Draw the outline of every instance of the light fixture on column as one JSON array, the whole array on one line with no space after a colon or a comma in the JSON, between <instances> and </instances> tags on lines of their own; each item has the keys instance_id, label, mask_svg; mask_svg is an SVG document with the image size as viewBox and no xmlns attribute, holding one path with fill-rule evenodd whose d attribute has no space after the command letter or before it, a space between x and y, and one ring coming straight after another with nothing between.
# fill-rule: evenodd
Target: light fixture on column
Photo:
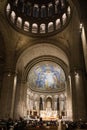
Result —
<instances>
[{"instance_id":1,"label":"light fixture on column","mask_svg":"<svg viewBox=\"0 0 87 130\"><path fill-rule=\"evenodd\" d=\"M75 77L78 78L79 77L79 73L75 71Z\"/></svg>"},{"instance_id":2,"label":"light fixture on column","mask_svg":"<svg viewBox=\"0 0 87 130\"><path fill-rule=\"evenodd\" d=\"M68 76L69 80L71 77L69 74Z\"/></svg>"},{"instance_id":3,"label":"light fixture on column","mask_svg":"<svg viewBox=\"0 0 87 130\"><path fill-rule=\"evenodd\" d=\"M74 71L76 77L77 73L75 70L75 73Z\"/></svg>"},{"instance_id":4,"label":"light fixture on column","mask_svg":"<svg viewBox=\"0 0 87 130\"><path fill-rule=\"evenodd\" d=\"M12 76L11 75L10 71L8 74L8 77Z\"/></svg>"},{"instance_id":5,"label":"light fixture on column","mask_svg":"<svg viewBox=\"0 0 87 130\"><path fill-rule=\"evenodd\" d=\"M83 24L81 22L80 25L80 33L82 30Z\"/></svg>"}]
</instances>

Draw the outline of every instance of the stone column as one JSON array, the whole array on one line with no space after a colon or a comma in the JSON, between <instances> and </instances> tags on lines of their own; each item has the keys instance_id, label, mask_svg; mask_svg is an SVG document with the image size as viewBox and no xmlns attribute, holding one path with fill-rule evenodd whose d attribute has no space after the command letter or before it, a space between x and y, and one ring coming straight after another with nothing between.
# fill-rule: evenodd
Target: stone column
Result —
<instances>
[{"instance_id":1,"label":"stone column","mask_svg":"<svg viewBox=\"0 0 87 130\"><path fill-rule=\"evenodd\" d=\"M1 33L0 34L0 97L1 99L1 94L3 83L3 73L5 65L5 57L6 59L5 54L5 49L3 37Z\"/></svg>"},{"instance_id":2,"label":"stone column","mask_svg":"<svg viewBox=\"0 0 87 130\"><path fill-rule=\"evenodd\" d=\"M15 104L14 117L14 118L18 119L19 117L23 117L27 115L27 87L26 82L22 81L20 82L18 82L17 85L16 93Z\"/></svg>"},{"instance_id":3,"label":"stone column","mask_svg":"<svg viewBox=\"0 0 87 130\"><path fill-rule=\"evenodd\" d=\"M41 97L38 97L37 102L37 106L38 104L37 109L37 114L39 117L40 113L39 104L39 98Z\"/></svg>"},{"instance_id":4,"label":"stone column","mask_svg":"<svg viewBox=\"0 0 87 130\"><path fill-rule=\"evenodd\" d=\"M72 91L72 106L73 110L72 108L73 112L73 120L81 120L79 119L83 120L86 120L87 119L86 106L85 100L84 85L83 74L82 70L74 69L71 73L71 77Z\"/></svg>"},{"instance_id":5,"label":"stone column","mask_svg":"<svg viewBox=\"0 0 87 130\"><path fill-rule=\"evenodd\" d=\"M54 103L55 101L54 96L52 96L52 110L54 110Z\"/></svg>"},{"instance_id":6,"label":"stone column","mask_svg":"<svg viewBox=\"0 0 87 130\"><path fill-rule=\"evenodd\" d=\"M3 78L3 74L1 72L0 77L0 97L1 97L2 85ZM1 70L1 69L0 68L0 70Z\"/></svg>"},{"instance_id":7,"label":"stone column","mask_svg":"<svg viewBox=\"0 0 87 130\"><path fill-rule=\"evenodd\" d=\"M0 118L9 118L9 117L13 118L14 104L15 97L16 83L16 75L14 71L10 69L10 72L8 68L6 71L6 68L3 75L2 90L0 101Z\"/></svg>"},{"instance_id":8,"label":"stone column","mask_svg":"<svg viewBox=\"0 0 87 130\"><path fill-rule=\"evenodd\" d=\"M71 83L71 76L69 75L66 82L67 82L66 85L67 83L66 90L66 111L67 111L66 115L68 120L72 120L72 90L71 86L72 88Z\"/></svg>"},{"instance_id":9,"label":"stone column","mask_svg":"<svg viewBox=\"0 0 87 130\"><path fill-rule=\"evenodd\" d=\"M44 110L46 110L46 95L44 98Z\"/></svg>"},{"instance_id":10,"label":"stone column","mask_svg":"<svg viewBox=\"0 0 87 130\"><path fill-rule=\"evenodd\" d=\"M16 58L15 55L15 50L14 52L15 49L10 47L13 47L9 45L11 45L11 41L6 40L6 42L9 46L5 51L5 57L4 68L2 72L3 73L2 84L0 102L0 118L9 118L9 117L13 118L14 104L15 97L16 83L16 79L15 75L16 77L15 68L15 61L16 63L15 58ZM10 39L9 37L8 39Z\"/></svg>"},{"instance_id":11,"label":"stone column","mask_svg":"<svg viewBox=\"0 0 87 130\"><path fill-rule=\"evenodd\" d=\"M61 107L61 97L59 97L59 105L60 103L59 108L60 112L59 110L59 114L61 117L61 110L62 112Z\"/></svg>"},{"instance_id":12,"label":"stone column","mask_svg":"<svg viewBox=\"0 0 87 130\"><path fill-rule=\"evenodd\" d=\"M45 101L43 96L43 110L45 110Z\"/></svg>"},{"instance_id":13,"label":"stone column","mask_svg":"<svg viewBox=\"0 0 87 130\"><path fill-rule=\"evenodd\" d=\"M54 110L57 110L57 98L55 96L54 101Z\"/></svg>"},{"instance_id":14,"label":"stone column","mask_svg":"<svg viewBox=\"0 0 87 130\"><path fill-rule=\"evenodd\" d=\"M39 104L40 108L38 109L43 110L43 100L41 96L40 99L40 103Z\"/></svg>"},{"instance_id":15,"label":"stone column","mask_svg":"<svg viewBox=\"0 0 87 130\"><path fill-rule=\"evenodd\" d=\"M1 96L2 84L3 80L3 76L4 66L4 62L3 61L5 60L0 57L0 96Z\"/></svg>"},{"instance_id":16,"label":"stone column","mask_svg":"<svg viewBox=\"0 0 87 130\"><path fill-rule=\"evenodd\" d=\"M60 103L60 110L62 113L63 109L63 100L61 98Z\"/></svg>"},{"instance_id":17,"label":"stone column","mask_svg":"<svg viewBox=\"0 0 87 130\"><path fill-rule=\"evenodd\" d=\"M59 113L59 104L60 106L59 101L59 97L57 97L57 110Z\"/></svg>"}]
</instances>

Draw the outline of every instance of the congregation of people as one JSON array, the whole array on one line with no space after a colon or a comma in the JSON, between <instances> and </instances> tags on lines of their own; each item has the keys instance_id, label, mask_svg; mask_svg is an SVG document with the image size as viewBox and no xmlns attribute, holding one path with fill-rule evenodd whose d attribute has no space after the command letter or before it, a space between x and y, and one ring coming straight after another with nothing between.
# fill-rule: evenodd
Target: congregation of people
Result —
<instances>
[{"instance_id":1,"label":"congregation of people","mask_svg":"<svg viewBox=\"0 0 87 130\"><path fill-rule=\"evenodd\" d=\"M6 119L0 119L0 130L37 130L35 129L40 130L48 130L46 129L52 130L50 129L55 130L74 130L83 129L81 130L85 129L86 130L87 128L87 122L81 120L79 121L74 122L72 121L63 121L61 120L59 124L59 121L58 120L44 121L42 119L36 120L35 119L29 120L25 120L25 119L20 117L19 120L14 120L10 118L8 120ZM61 122L61 127L58 125L60 125Z\"/></svg>"},{"instance_id":2,"label":"congregation of people","mask_svg":"<svg viewBox=\"0 0 87 130\"><path fill-rule=\"evenodd\" d=\"M13 120L10 118L7 120L2 120L4 119L0 120L0 130L29 130L37 128L37 129L44 128L49 128L51 126L52 127L56 127L57 129L58 123L57 125L57 121L43 121L42 118L38 120L37 119L33 119L33 118L30 120L27 119L26 121L25 119L20 117L19 120Z\"/></svg>"}]
</instances>

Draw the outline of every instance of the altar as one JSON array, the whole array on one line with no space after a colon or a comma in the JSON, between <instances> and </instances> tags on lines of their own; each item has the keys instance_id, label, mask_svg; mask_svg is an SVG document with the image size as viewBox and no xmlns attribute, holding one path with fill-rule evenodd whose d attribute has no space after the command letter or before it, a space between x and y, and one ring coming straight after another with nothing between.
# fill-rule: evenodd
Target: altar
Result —
<instances>
[{"instance_id":1,"label":"altar","mask_svg":"<svg viewBox=\"0 0 87 130\"><path fill-rule=\"evenodd\" d=\"M55 110L48 110L50 111L46 110L41 110L40 113L40 117L44 120L57 120L58 118L58 112Z\"/></svg>"}]
</instances>

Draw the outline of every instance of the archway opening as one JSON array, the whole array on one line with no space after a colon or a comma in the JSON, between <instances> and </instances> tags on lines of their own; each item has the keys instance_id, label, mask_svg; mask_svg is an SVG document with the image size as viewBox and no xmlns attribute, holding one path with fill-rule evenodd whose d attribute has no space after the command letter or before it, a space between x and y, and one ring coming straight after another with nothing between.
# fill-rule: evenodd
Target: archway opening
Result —
<instances>
[{"instance_id":1,"label":"archway opening","mask_svg":"<svg viewBox=\"0 0 87 130\"><path fill-rule=\"evenodd\" d=\"M67 105L68 99L67 92L67 88L69 88L69 84L67 83L69 68L69 61L67 56L65 52L59 48L53 45L44 43L43 46L39 44L32 46L27 49L22 53L17 62L17 70L19 75L18 78L19 83L17 83L18 94L17 97L19 97L21 97L19 101L18 102L18 98L17 98L16 103L17 101L16 106L15 112L18 116L19 112L22 115L27 117L32 116L43 117L43 119L48 119L48 117L46 117L47 113L46 108L46 101L47 97L51 97L52 100L51 105L51 113L53 113L50 117L48 113L49 118L50 119L55 119L62 118L65 116L67 116ZM71 114L68 115L72 115L72 107L69 107L70 109ZM19 91L22 91L23 95L19 94ZM71 100L69 97L70 102L69 105L71 105ZM40 104L40 96L42 101ZM61 95L64 95L63 98L61 98ZM19 104L21 103L22 105ZM20 90L19 88L20 86Z\"/></svg>"}]
</instances>

